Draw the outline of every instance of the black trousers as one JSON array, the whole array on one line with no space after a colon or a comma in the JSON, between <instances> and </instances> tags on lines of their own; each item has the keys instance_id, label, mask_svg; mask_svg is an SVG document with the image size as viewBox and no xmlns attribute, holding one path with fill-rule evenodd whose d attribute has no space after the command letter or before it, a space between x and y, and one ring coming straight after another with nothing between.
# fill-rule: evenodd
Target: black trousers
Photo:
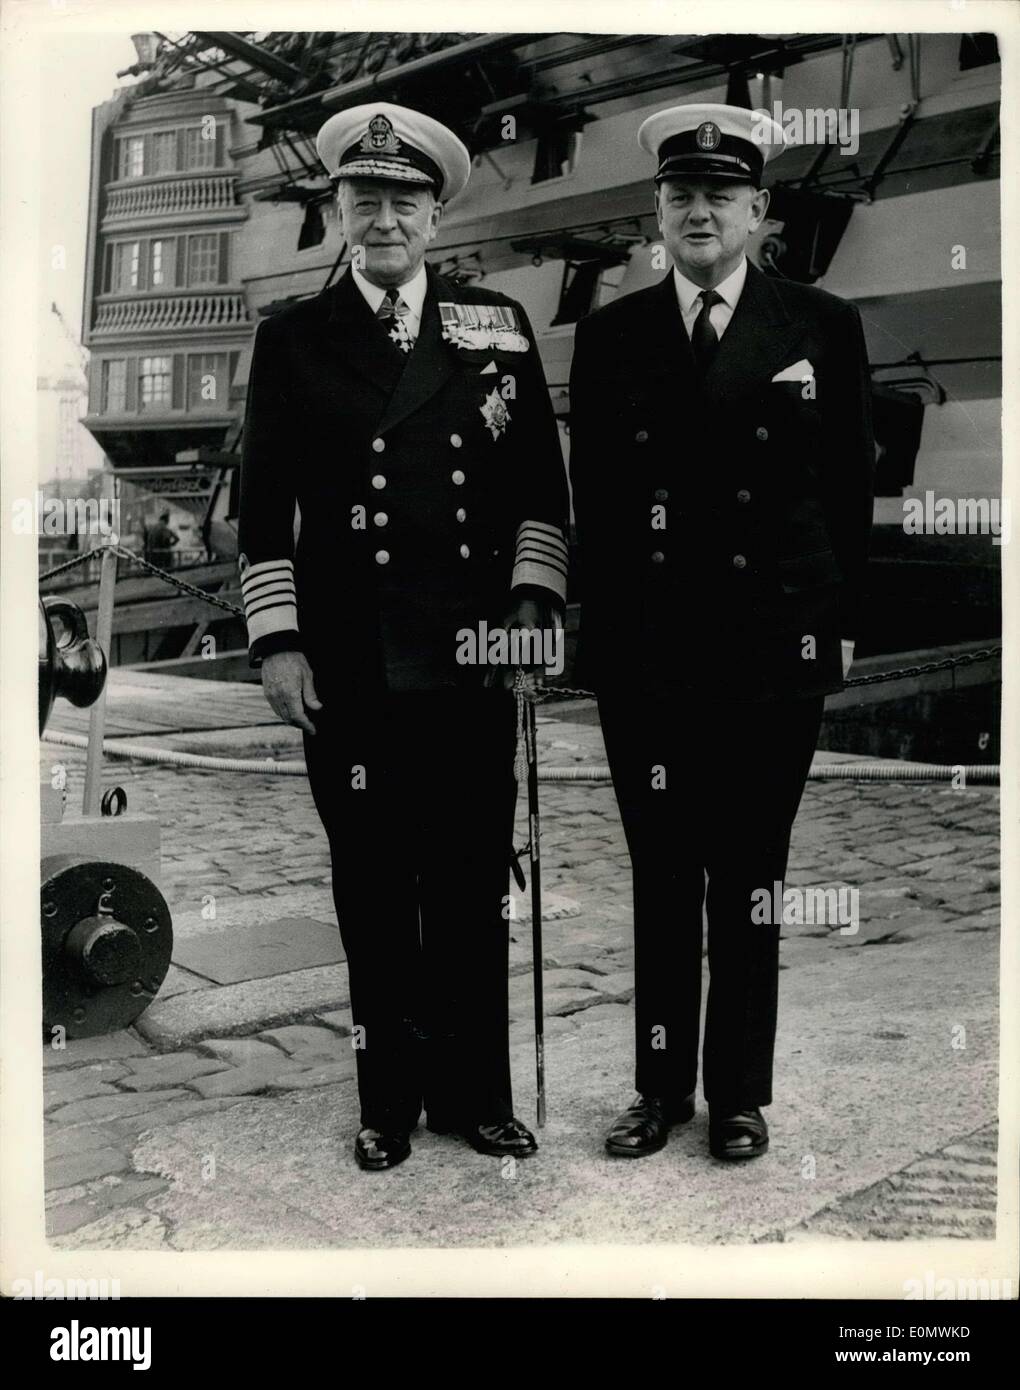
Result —
<instances>
[{"instance_id":1,"label":"black trousers","mask_svg":"<svg viewBox=\"0 0 1020 1390\"><path fill-rule=\"evenodd\" d=\"M311 791L330 843L334 899L349 972L362 1125L378 1128L414 1128L424 1105L433 1121L495 1122L513 1115L508 1048L508 921L505 912L515 793L513 766L515 724L513 698L504 691L394 693L351 704L331 697L314 717L317 733L303 736Z\"/></svg>"},{"instance_id":2,"label":"black trousers","mask_svg":"<svg viewBox=\"0 0 1020 1390\"><path fill-rule=\"evenodd\" d=\"M599 699L600 718L633 870L637 1091L677 1100L695 1091L698 1071L704 910L708 925L709 990L703 1050L703 1089L707 1102L724 1113L770 1104L777 1009L779 926L752 920L752 893L784 879L792 830L819 730L825 697L746 705L682 692L670 698L612 694Z\"/></svg>"}]
</instances>

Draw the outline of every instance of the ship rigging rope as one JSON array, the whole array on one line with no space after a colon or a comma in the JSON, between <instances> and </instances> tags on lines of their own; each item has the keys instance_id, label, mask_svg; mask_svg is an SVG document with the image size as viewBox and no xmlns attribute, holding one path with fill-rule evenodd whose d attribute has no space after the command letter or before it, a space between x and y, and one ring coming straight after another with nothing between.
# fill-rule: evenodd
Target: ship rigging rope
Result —
<instances>
[{"instance_id":1,"label":"ship rigging rope","mask_svg":"<svg viewBox=\"0 0 1020 1390\"><path fill-rule=\"evenodd\" d=\"M1000 773L999 765L944 765L901 762L851 762L815 765L809 770L808 780L829 780L894 782L950 782L956 780L963 786L979 784L998 785ZM104 756L199 770L305 777L307 770L304 760L289 760L230 758L124 743L115 739L104 739L103 745ZM610 769L605 763L564 767L538 767L538 781L594 784L611 783ZM87 748L89 739L82 735L55 731L43 733L42 741L80 749Z\"/></svg>"}]
</instances>

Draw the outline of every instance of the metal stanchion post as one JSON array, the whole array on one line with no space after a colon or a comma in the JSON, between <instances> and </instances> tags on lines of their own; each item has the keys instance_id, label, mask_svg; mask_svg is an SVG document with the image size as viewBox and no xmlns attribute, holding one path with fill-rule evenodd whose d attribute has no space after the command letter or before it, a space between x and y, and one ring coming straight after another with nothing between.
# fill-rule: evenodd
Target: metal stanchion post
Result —
<instances>
[{"instance_id":1,"label":"metal stanchion post","mask_svg":"<svg viewBox=\"0 0 1020 1390\"><path fill-rule=\"evenodd\" d=\"M105 735L106 683L102 692L90 709L89 732L83 802L83 816L99 817L101 809L103 742ZM99 584L98 605L95 637L110 663L112 624L117 567L117 555L112 541L107 539L102 553Z\"/></svg>"}]
</instances>

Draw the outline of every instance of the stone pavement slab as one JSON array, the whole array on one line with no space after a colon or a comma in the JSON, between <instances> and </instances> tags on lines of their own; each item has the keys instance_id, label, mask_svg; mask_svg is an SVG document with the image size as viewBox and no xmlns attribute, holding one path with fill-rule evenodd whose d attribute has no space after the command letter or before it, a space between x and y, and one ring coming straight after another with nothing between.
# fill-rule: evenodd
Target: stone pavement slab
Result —
<instances>
[{"instance_id":1,"label":"stone pavement slab","mask_svg":"<svg viewBox=\"0 0 1020 1390\"><path fill-rule=\"evenodd\" d=\"M116 1209L125 1205L139 1205L151 1197L167 1189L168 1184L163 1179L128 1173L116 1175L113 1185L109 1182L91 1183L78 1190L74 1199L48 1210L46 1224L48 1238L54 1239L98 1221L105 1222Z\"/></svg>"},{"instance_id":2,"label":"stone pavement slab","mask_svg":"<svg viewBox=\"0 0 1020 1390\"><path fill-rule=\"evenodd\" d=\"M58 1106L49 1114L49 1118L61 1125L100 1123L111 1121L136 1114L150 1112L163 1101L188 1099L188 1092L182 1089L173 1088L154 1092L134 1093L121 1092L78 1100Z\"/></svg>"},{"instance_id":3,"label":"stone pavement slab","mask_svg":"<svg viewBox=\"0 0 1020 1390\"><path fill-rule=\"evenodd\" d=\"M66 1187L111 1174L130 1171L131 1165L129 1154L125 1149L98 1148L76 1153L71 1152L47 1162L45 1166L45 1178L47 1187L56 1188Z\"/></svg>"},{"instance_id":4,"label":"stone pavement slab","mask_svg":"<svg viewBox=\"0 0 1020 1390\"><path fill-rule=\"evenodd\" d=\"M282 1072L265 1088L271 1093L310 1089L324 1087L333 1087L346 1082L354 1083L356 1076L356 1066L354 1050L348 1047L348 1056L344 1059L317 1063L301 1071Z\"/></svg>"},{"instance_id":5,"label":"stone pavement slab","mask_svg":"<svg viewBox=\"0 0 1020 1390\"><path fill-rule=\"evenodd\" d=\"M227 1038L225 1039L207 1039L200 1044L201 1052L235 1066L246 1066L265 1060L278 1059L280 1050L274 1042L264 1038Z\"/></svg>"},{"instance_id":6,"label":"stone pavement slab","mask_svg":"<svg viewBox=\"0 0 1020 1390\"><path fill-rule=\"evenodd\" d=\"M268 1089L271 1083L285 1073L291 1073L296 1070L295 1061L279 1051L275 1057L261 1059L243 1067L231 1067L211 1075L196 1078L192 1083L192 1089L204 1098L210 1098L258 1094Z\"/></svg>"},{"instance_id":7,"label":"stone pavement slab","mask_svg":"<svg viewBox=\"0 0 1020 1390\"><path fill-rule=\"evenodd\" d=\"M104 1036L88 1039L68 1039L62 1047L55 1047L45 1041L43 1048L43 1061L46 1072L112 1059L146 1055L149 1049L145 1041L131 1030L121 1030Z\"/></svg>"},{"instance_id":8,"label":"stone pavement slab","mask_svg":"<svg viewBox=\"0 0 1020 1390\"><path fill-rule=\"evenodd\" d=\"M304 917L288 916L280 918L272 917L240 927L231 924L220 932L191 937L177 944L174 954L175 963L220 985L269 977L310 967L335 964L343 958L337 925Z\"/></svg>"},{"instance_id":9,"label":"stone pavement slab","mask_svg":"<svg viewBox=\"0 0 1020 1390\"><path fill-rule=\"evenodd\" d=\"M324 1024L334 1031L342 1036L349 1036L353 1027L353 1015L350 1007L343 1009L317 1013L316 1017Z\"/></svg>"},{"instance_id":10,"label":"stone pavement slab","mask_svg":"<svg viewBox=\"0 0 1020 1390\"><path fill-rule=\"evenodd\" d=\"M271 977L266 980L250 980L208 991L198 991L164 1001L158 998L138 1020L136 1027L146 1040L164 1050L187 1045L210 1035L237 1036L298 1020L312 1012L339 1008L350 1001L345 969L338 966L322 966Z\"/></svg>"},{"instance_id":11,"label":"stone pavement slab","mask_svg":"<svg viewBox=\"0 0 1020 1390\"><path fill-rule=\"evenodd\" d=\"M202 1057L185 1053L165 1056L157 1056L140 1060L133 1065L131 1072L120 1081L121 1089L129 1091L155 1091L168 1087L187 1085L197 1077L220 1071L230 1064L211 1057Z\"/></svg>"},{"instance_id":12,"label":"stone pavement slab","mask_svg":"<svg viewBox=\"0 0 1020 1390\"><path fill-rule=\"evenodd\" d=\"M302 1025L289 1025L282 1028L268 1030L260 1034L259 1038L276 1046L292 1057L302 1061L336 1061L341 1055L345 1056L352 1051L349 1039L343 1038L326 1026Z\"/></svg>"}]
</instances>

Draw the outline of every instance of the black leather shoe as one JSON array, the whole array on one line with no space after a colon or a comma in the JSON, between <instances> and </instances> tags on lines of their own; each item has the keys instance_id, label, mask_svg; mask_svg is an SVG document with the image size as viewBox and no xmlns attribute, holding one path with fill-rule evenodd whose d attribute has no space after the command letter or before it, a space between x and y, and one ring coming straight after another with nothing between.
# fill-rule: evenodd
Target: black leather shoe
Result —
<instances>
[{"instance_id":1,"label":"black leather shoe","mask_svg":"<svg viewBox=\"0 0 1020 1390\"><path fill-rule=\"evenodd\" d=\"M685 1123L692 1119L695 1112L695 1099L693 1094L673 1103L662 1097L639 1095L638 1100L616 1119L606 1138L606 1149L612 1156L629 1157L640 1157L656 1152L664 1147L667 1142L670 1127L674 1124Z\"/></svg>"},{"instance_id":2,"label":"black leather shoe","mask_svg":"<svg viewBox=\"0 0 1020 1390\"><path fill-rule=\"evenodd\" d=\"M456 1133L465 1139L477 1152L492 1156L521 1158L536 1153L538 1146L535 1137L522 1122L514 1118L489 1124L485 1123L449 1125L429 1116L427 1126L433 1133Z\"/></svg>"},{"instance_id":3,"label":"black leather shoe","mask_svg":"<svg viewBox=\"0 0 1020 1390\"><path fill-rule=\"evenodd\" d=\"M394 1167L406 1159L412 1153L408 1133L404 1131L383 1132L366 1126L358 1133L355 1144L355 1158L361 1168L368 1171L378 1171Z\"/></svg>"},{"instance_id":4,"label":"black leather shoe","mask_svg":"<svg viewBox=\"0 0 1020 1390\"><path fill-rule=\"evenodd\" d=\"M715 1158L726 1161L740 1161L762 1155L769 1147L769 1138L767 1124L758 1107L726 1115L718 1116L710 1110L709 1140L711 1153Z\"/></svg>"}]
</instances>

